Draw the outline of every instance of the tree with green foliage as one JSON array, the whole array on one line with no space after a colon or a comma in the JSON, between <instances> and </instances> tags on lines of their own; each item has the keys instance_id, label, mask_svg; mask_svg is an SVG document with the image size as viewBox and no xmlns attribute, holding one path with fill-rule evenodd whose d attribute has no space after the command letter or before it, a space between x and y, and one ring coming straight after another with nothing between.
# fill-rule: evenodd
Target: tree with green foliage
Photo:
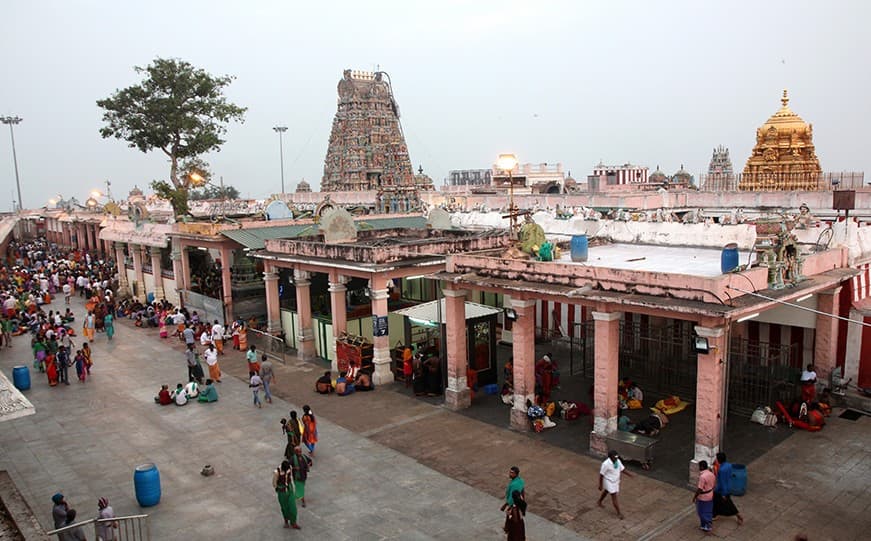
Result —
<instances>
[{"instance_id":1,"label":"tree with green foliage","mask_svg":"<svg viewBox=\"0 0 871 541\"><path fill-rule=\"evenodd\" d=\"M220 151L228 122L243 122L246 109L229 102L223 94L224 89L235 79L231 76L214 76L182 60L157 58L148 66L133 68L145 77L141 83L117 91L108 98L96 101L102 110L105 124L99 131L103 139L112 137L126 141L128 145L145 153L160 149L170 160L169 182L163 180L151 182L156 195L169 200L176 214L183 215L188 212L188 203L190 189L203 186L208 180L208 167L199 156L212 151Z\"/></svg>"},{"instance_id":2,"label":"tree with green foliage","mask_svg":"<svg viewBox=\"0 0 871 541\"><path fill-rule=\"evenodd\" d=\"M236 187L228 185L223 187L212 184L200 189L192 189L189 193L189 200L230 199L239 199L240 193Z\"/></svg>"}]
</instances>

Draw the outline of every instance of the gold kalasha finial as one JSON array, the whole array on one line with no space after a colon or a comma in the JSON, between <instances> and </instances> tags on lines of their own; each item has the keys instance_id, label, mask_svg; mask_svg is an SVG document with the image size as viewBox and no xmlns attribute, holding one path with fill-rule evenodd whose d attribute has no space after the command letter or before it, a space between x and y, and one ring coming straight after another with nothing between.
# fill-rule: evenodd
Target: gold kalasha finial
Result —
<instances>
[{"instance_id":1,"label":"gold kalasha finial","mask_svg":"<svg viewBox=\"0 0 871 541\"><path fill-rule=\"evenodd\" d=\"M788 105L789 99L787 93L787 89L784 89L783 92L783 96L781 100L782 102L783 107L785 107Z\"/></svg>"}]
</instances>

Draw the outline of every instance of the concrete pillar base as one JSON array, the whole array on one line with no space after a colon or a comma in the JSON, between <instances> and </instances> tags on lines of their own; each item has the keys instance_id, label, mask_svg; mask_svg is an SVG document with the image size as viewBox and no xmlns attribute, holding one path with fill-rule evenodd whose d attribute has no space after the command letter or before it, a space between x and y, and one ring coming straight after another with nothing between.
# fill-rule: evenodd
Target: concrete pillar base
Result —
<instances>
[{"instance_id":1,"label":"concrete pillar base","mask_svg":"<svg viewBox=\"0 0 871 541\"><path fill-rule=\"evenodd\" d=\"M297 355L299 359L306 362L314 360L316 356L316 346L313 337L298 337L298 350Z\"/></svg>"},{"instance_id":2,"label":"concrete pillar base","mask_svg":"<svg viewBox=\"0 0 871 541\"><path fill-rule=\"evenodd\" d=\"M391 369L390 362L390 358L388 353L383 359L378 350L376 350L373 363L374 365L373 383L377 385L388 384L394 382L394 375Z\"/></svg>"},{"instance_id":3,"label":"concrete pillar base","mask_svg":"<svg viewBox=\"0 0 871 541\"><path fill-rule=\"evenodd\" d=\"M512 408L510 415L510 425L512 429L524 432L531 430L530 421L525 410L523 410Z\"/></svg>"},{"instance_id":4,"label":"concrete pillar base","mask_svg":"<svg viewBox=\"0 0 871 541\"><path fill-rule=\"evenodd\" d=\"M595 455L602 457L607 456L609 448L606 438L606 435L595 432L591 432L590 437L590 444L589 451Z\"/></svg>"},{"instance_id":5,"label":"concrete pillar base","mask_svg":"<svg viewBox=\"0 0 871 541\"><path fill-rule=\"evenodd\" d=\"M445 405L448 409L455 410L459 410L469 408L471 405L471 390L467 388L459 390L449 389L445 390Z\"/></svg>"}]
</instances>

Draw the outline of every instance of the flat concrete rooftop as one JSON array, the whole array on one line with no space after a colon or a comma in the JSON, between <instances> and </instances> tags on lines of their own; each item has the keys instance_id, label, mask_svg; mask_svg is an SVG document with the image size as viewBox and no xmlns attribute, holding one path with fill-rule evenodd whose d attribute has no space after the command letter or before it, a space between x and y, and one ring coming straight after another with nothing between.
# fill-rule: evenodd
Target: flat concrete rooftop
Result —
<instances>
[{"instance_id":1,"label":"flat concrete rooftop","mask_svg":"<svg viewBox=\"0 0 871 541\"><path fill-rule=\"evenodd\" d=\"M589 247L589 259L585 262L572 262L569 251L564 251L559 262L574 265L619 269L633 271L673 273L703 277L715 277L721 275L721 250L697 247L679 247L637 244L606 244ZM739 251L739 262L747 263L749 253Z\"/></svg>"}]
</instances>

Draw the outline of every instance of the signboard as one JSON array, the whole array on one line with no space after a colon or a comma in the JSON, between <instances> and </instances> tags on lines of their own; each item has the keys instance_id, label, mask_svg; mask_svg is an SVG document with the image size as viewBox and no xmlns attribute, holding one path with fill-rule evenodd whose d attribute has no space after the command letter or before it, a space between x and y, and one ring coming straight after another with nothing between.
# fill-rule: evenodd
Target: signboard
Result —
<instances>
[{"instance_id":1,"label":"signboard","mask_svg":"<svg viewBox=\"0 0 871 541\"><path fill-rule=\"evenodd\" d=\"M388 336L388 316L373 316L373 337L379 337Z\"/></svg>"}]
</instances>

